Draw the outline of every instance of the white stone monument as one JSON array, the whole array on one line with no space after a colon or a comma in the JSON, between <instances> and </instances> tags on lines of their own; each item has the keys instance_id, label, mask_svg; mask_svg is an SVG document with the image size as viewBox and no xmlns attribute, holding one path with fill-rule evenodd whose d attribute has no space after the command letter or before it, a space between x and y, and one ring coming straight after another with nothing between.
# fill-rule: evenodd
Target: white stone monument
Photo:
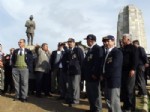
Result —
<instances>
[{"instance_id":1,"label":"white stone monument","mask_svg":"<svg viewBox=\"0 0 150 112\"><path fill-rule=\"evenodd\" d=\"M121 12L120 12L118 16L117 31L117 45L119 48L119 41L122 37L122 34L127 33L131 34L132 40L139 40L141 46L145 48L147 51L147 44L145 32L144 25L144 21L141 10L136 7L133 5L128 5L126 6L125 6Z\"/></svg>"}]
</instances>

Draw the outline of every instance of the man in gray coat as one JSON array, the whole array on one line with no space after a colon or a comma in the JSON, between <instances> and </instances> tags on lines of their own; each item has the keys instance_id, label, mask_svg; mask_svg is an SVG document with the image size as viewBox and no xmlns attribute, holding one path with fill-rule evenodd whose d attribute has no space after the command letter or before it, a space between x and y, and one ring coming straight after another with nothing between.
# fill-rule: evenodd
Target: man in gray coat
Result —
<instances>
[{"instance_id":1,"label":"man in gray coat","mask_svg":"<svg viewBox=\"0 0 150 112\"><path fill-rule=\"evenodd\" d=\"M31 15L29 19L31 20L27 20L25 24L25 27L27 27L26 33L27 35L27 40L28 38L27 42L28 40L28 45L31 45L29 44L33 45L33 40L35 27L35 22L33 20L33 15ZM30 40L31 38L31 42Z\"/></svg>"},{"instance_id":2,"label":"man in gray coat","mask_svg":"<svg viewBox=\"0 0 150 112\"><path fill-rule=\"evenodd\" d=\"M37 58L35 66L35 70L36 74L35 72L36 82L36 93L37 97L41 97L41 95L42 89L44 90L45 96L50 96L49 91L50 91L49 87L50 89L50 73L49 75L50 71L50 53L48 49L48 45L47 43L43 43L41 47L40 46L36 46L36 49L35 50L37 54ZM45 88L42 88L42 87L43 87Z\"/></svg>"}]
</instances>

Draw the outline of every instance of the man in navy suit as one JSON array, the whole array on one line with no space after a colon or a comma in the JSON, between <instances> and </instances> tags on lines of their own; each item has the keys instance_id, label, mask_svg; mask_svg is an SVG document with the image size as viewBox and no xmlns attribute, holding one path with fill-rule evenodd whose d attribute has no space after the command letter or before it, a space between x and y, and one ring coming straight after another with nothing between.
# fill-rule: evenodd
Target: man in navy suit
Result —
<instances>
[{"instance_id":1,"label":"man in navy suit","mask_svg":"<svg viewBox=\"0 0 150 112\"><path fill-rule=\"evenodd\" d=\"M81 68L84 57L84 54L82 49L76 46L75 41L75 39L71 38L69 38L67 42L68 42L69 50L65 53L65 57L67 65L68 81L68 90L67 101L68 99L67 103L69 103L69 106L74 106L78 104L79 104L80 100L79 102L80 96L80 89L81 73Z\"/></svg>"},{"instance_id":2,"label":"man in navy suit","mask_svg":"<svg viewBox=\"0 0 150 112\"><path fill-rule=\"evenodd\" d=\"M18 49L14 50L11 61L12 61L12 65L13 67L12 71L15 88L15 100L21 100L23 102L27 101L28 87L29 71L32 71L32 67L33 59L32 52L28 49L25 48L25 39L20 39L18 43L19 47Z\"/></svg>"},{"instance_id":3,"label":"man in navy suit","mask_svg":"<svg viewBox=\"0 0 150 112\"><path fill-rule=\"evenodd\" d=\"M86 111L89 112L101 112L102 110L101 91L100 93L100 80L99 65L101 64L103 52L102 48L96 44L96 36L92 34L89 34L85 39L87 40L87 44L89 47L88 51L85 58L83 62L82 71L82 73L83 77L82 77L86 82L86 87L87 95L89 102L90 106L90 110Z\"/></svg>"},{"instance_id":4,"label":"man in navy suit","mask_svg":"<svg viewBox=\"0 0 150 112\"><path fill-rule=\"evenodd\" d=\"M67 78L65 77L67 77L65 73L66 73L64 69L63 63L62 59L63 61L63 56L65 52L63 49L63 43L59 42L58 45L58 46L57 50L53 51L51 57L51 62L50 60L51 64L51 72L52 70L51 79L51 92L57 92L55 91L59 92L58 91L60 92L60 96L59 99L64 99L66 94L66 82Z\"/></svg>"},{"instance_id":5,"label":"man in navy suit","mask_svg":"<svg viewBox=\"0 0 150 112\"><path fill-rule=\"evenodd\" d=\"M121 79L122 67L123 59L123 55L121 51L117 48L115 46L115 40L114 36L110 35L108 35L108 37L107 35L105 39L106 49L107 49L106 52L107 52L104 59L103 70L103 77L105 80L105 92L106 104L107 102L109 112L121 112L120 99L120 95Z\"/></svg>"}]
</instances>

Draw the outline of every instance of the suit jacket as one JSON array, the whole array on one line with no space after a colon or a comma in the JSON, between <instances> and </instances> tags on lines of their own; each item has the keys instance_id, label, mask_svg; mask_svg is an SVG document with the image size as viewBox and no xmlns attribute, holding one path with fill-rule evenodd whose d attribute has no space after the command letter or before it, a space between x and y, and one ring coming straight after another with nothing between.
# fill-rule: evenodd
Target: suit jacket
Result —
<instances>
[{"instance_id":1,"label":"suit jacket","mask_svg":"<svg viewBox=\"0 0 150 112\"><path fill-rule=\"evenodd\" d=\"M27 27L26 33L34 33L35 28L36 26L35 27L35 23L32 19L32 22L31 20L27 20L25 24L25 27Z\"/></svg>"},{"instance_id":2,"label":"suit jacket","mask_svg":"<svg viewBox=\"0 0 150 112\"><path fill-rule=\"evenodd\" d=\"M57 50L56 50L52 52L50 61L51 63L51 67L52 71L54 68L58 68L60 63L62 63L63 55L64 55L64 51L61 51L61 56L59 61L57 61L59 62L55 64L55 63L57 56Z\"/></svg>"},{"instance_id":3,"label":"suit jacket","mask_svg":"<svg viewBox=\"0 0 150 112\"><path fill-rule=\"evenodd\" d=\"M92 49L90 49L86 55L86 56L83 62L82 71L82 79L86 79L84 80L88 81L92 82L90 81L95 81L92 77L92 75L95 75L97 78L98 81L100 79L100 75L99 71L101 68L103 55L103 51L101 47L96 44L97 45L94 45Z\"/></svg>"},{"instance_id":4,"label":"suit jacket","mask_svg":"<svg viewBox=\"0 0 150 112\"><path fill-rule=\"evenodd\" d=\"M81 48L77 47L75 47L72 51L68 50L66 51L65 56L63 60L63 63L65 60L65 63L62 64L65 65L67 68L67 72L71 75L77 75L81 74L81 68L84 57L84 54Z\"/></svg>"},{"instance_id":5,"label":"suit jacket","mask_svg":"<svg viewBox=\"0 0 150 112\"><path fill-rule=\"evenodd\" d=\"M7 71L11 71L12 69L12 65L10 65L11 56L12 55L8 54L4 57L4 70Z\"/></svg>"},{"instance_id":6,"label":"suit jacket","mask_svg":"<svg viewBox=\"0 0 150 112\"><path fill-rule=\"evenodd\" d=\"M32 53L29 49L25 48L25 61L27 65L30 72L34 71L33 70L33 57ZM17 57L19 49L20 48L16 49L15 49L12 55L11 62L12 60L12 65L14 68L14 66L16 62Z\"/></svg>"},{"instance_id":7,"label":"suit jacket","mask_svg":"<svg viewBox=\"0 0 150 112\"><path fill-rule=\"evenodd\" d=\"M138 65L143 65L147 63L149 63L148 60L145 50L143 47L139 46L138 49Z\"/></svg>"},{"instance_id":8,"label":"suit jacket","mask_svg":"<svg viewBox=\"0 0 150 112\"><path fill-rule=\"evenodd\" d=\"M122 70L123 56L122 52L117 48L116 47L112 49L108 55L107 59L106 57L105 66L105 74L103 75L104 79L105 77L108 83L108 87L111 88L119 88L121 85L121 78Z\"/></svg>"}]
</instances>

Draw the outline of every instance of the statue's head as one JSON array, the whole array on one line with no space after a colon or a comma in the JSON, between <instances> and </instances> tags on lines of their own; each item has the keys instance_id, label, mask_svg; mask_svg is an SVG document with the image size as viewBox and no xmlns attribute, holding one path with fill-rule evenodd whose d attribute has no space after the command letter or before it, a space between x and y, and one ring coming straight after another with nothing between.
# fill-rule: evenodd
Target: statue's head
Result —
<instances>
[{"instance_id":1,"label":"statue's head","mask_svg":"<svg viewBox=\"0 0 150 112\"><path fill-rule=\"evenodd\" d=\"M30 18L30 20L33 20L33 15L31 15Z\"/></svg>"}]
</instances>

